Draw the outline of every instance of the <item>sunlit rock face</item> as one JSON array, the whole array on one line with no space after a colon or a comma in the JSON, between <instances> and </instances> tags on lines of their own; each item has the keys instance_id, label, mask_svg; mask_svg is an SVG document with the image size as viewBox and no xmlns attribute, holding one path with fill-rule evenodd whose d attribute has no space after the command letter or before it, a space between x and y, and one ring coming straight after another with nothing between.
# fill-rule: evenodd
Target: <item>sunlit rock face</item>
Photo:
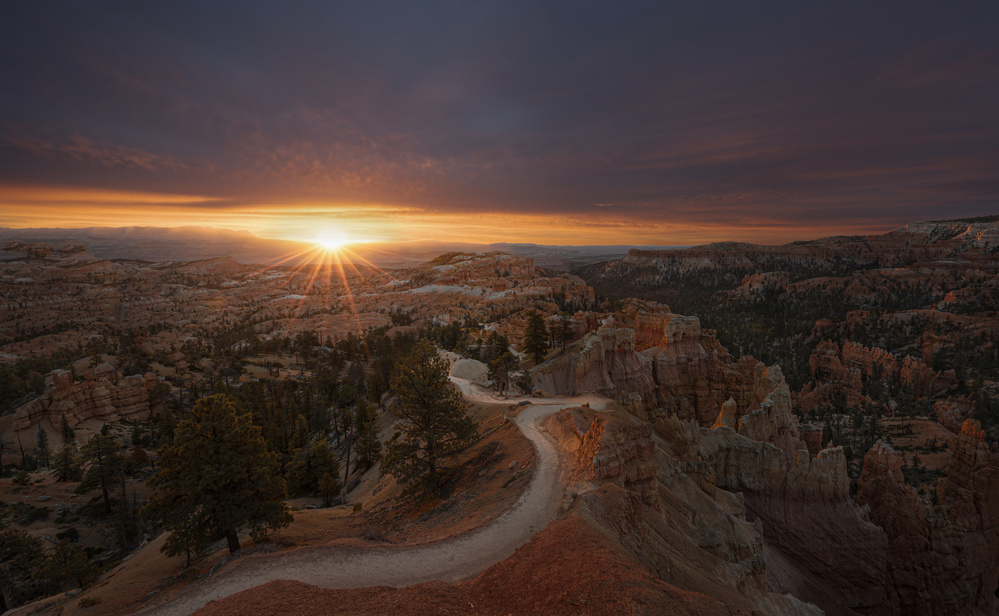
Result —
<instances>
[{"instance_id":1,"label":"sunlit rock face","mask_svg":"<svg viewBox=\"0 0 999 616\"><path fill-rule=\"evenodd\" d=\"M820 615L820 609L789 595L769 590L761 524L749 520L742 498L706 480L686 463L662 447L650 424L607 416L585 408L565 410L546 420L546 428L566 452L569 489L575 496L570 509L596 524L636 560L668 584L715 599L732 610L750 613Z\"/></svg>"}]
</instances>

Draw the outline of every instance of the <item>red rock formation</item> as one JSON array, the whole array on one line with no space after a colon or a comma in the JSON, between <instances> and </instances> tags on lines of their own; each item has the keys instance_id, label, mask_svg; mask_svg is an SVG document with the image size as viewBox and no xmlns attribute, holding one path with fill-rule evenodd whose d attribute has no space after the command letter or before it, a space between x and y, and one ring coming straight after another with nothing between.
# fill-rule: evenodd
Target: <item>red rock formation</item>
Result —
<instances>
[{"instance_id":1,"label":"red rock formation","mask_svg":"<svg viewBox=\"0 0 999 616\"><path fill-rule=\"evenodd\" d=\"M934 412L937 422L953 432L960 433L965 420L969 418L972 412L973 404L967 399L948 398L934 403Z\"/></svg>"},{"instance_id":2,"label":"red rock formation","mask_svg":"<svg viewBox=\"0 0 999 616\"><path fill-rule=\"evenodd\" d=\"M977 422L967 419L956 441L946 476L940 479L937 490L940 505L934 506L919 498L914 488L905 485L901 471L902 455L880 442L868 452L858 486L857 502L870 508L872 520L883 529L888 539L886 551L888 568L893 583L889 587L889 601L874 613L935 616L945 614L996 614L999 603L994 593L999 583L999 458L984 442L984 436Z\"/></svg>"},{"instance_id":3,"label":"red rock formation","mask_svg":"<svg viewBox=\"0 0 999 616\"><path fill-rule=\"evenodd\" d=\"M574 453L574 464L583 475L577 474L577 479L599 483L610 482L639 494L646 503L651 503L656 494L656 467L653 457L655 448L652 438L652 426L648 424L640 425L631 424L605 415L588 413L590 418L583 414L582 409L566 409L553 416L548 422L550 429L561 434L563 443Z\"/></svg>"},{"instance_id":4,"label":"red rock formation","mask_svg":"<svg viewBox=\"0 0 999 616\"><path fill-rule=\"evenodd\" d=\"M149 394L156 382L156 377L152 374L128 376L115 382L114 368L107 364L102 364L84 376L82 381L74 382L71 371L60 370L51 373L53 387L34 400L22 406L15 412L12 430L18 431L30 429L46 416L53 426L59 426L64 416L71 428L88 419L96 419L106 422L112 422L121 419L144 419L149 413Z\"/></svg>"},{"instance_id":5,"label":"red rock formation","mask_svg":"<svg viewBox=\"0 0 999 616\"><path fill-rule=\"evenodd\" d=\"M569 452L574 490L582 490L571 509L584 512L639 562L665 582L709 596L744 612L811 614L817 616L819 610L794 598L768 592L759 524L748 523L739 497L706 483L698 483L689 473L677 472L683 464L655 449L651 426L618 419L585 408L565 410L546 421L546 427Z\"/></svg>"},{"instance_id":6,"label":"red rock formation","mask_svg":"<svg viewBox=\"0 0 999 616\"><path fill-rule=\"evenodd\" d=\"M813 457L799 439L791 439L790 428L796 425L792 416L768 410L761 415L775 417L790 429L785 434L771 433L785 448L797 443L801 450L791 458L787 450L772 443L755 440L725 427L706 429L695 422L674 417L657 419L656 430L671 451L685 462L685 471L710 494L717 488L740 493L748 515L760 523L767 551L780 561L779 572L769 587L771 591L793 593L799 598L832 610L869 609L886 601L887 574L884 551L886 541L883 531L865 519L864 514L850 498L845 456L841 448L824 449Z\"/></svg>"},{"instance_id":7,"label":"red rock formation","mask_svg":"<svg viewBox=\"0 0 999 616\"><path fill-rule=\"evenodd\" d=\"M760 407L784 380L777 367L768 368L751 357L744 357L735 363L714 336L702 333L698 318L669 313L657 315L639 314L630 318L646 325L645 339L650 341L652 323L659 329L658 345L637 353L636 331L630 327L622 327L613 319L568 348L566 352L546 361L531 371L535 389L554 395L571 395L592 391L613 398L628 397L627 405L635 410L641 418L652 421L658 416L676 413L682 418L694 417L703 425L712 425L722 404L731 397L736 403L735 419L739 419ZM790 411L790 395L784 387L780 404L784 411Z\"/></svg>"},{"instance_id":8,"label":"red rock formation","mask_svg":"<svg viewBox=\"0 0 999 616\"><path fill-rule=\"evenodd\" d=\"M953 371L936 373L921 360L909 356L899 358L880 348L868 348L848 340L841 345L831 341L822 340L814 348L809 358L809 369L816 383L809 384L795 396L795 407L805 412L829 404L835 395L844 394L847 406L858 406L871 400L862 394L863 383L870 379L880 379L887 383L895 379L919 392L936 395L953 389L958 383Z\"/></svg>"},{"instance_id":9,"label":"red rock formation","mask_svg":"<svg viewBox=\"0 0 999 616\"><path fill-rule=\"evenodd\" d=\"M715 421L711 426L712 429L723 427L734 429L736 428L736 417L737 405L734 399L730 398L723 404Z\"/></svg>"},{"instance_id":10,"label":"red rock formation","mask_svg":"<svg viewBox=\"0 0 999 616\"><path fill-rule=\"evenodd\" d=\"M549 360L532 370L532 378L536 389L555 395L574 395L585 392L594 392L613 398L625 393L636 393L646 402L654 400L655 388L648 358L635 351L635 330L628 328L602 327L569 347L565 353Z\"/></svg>"},{"instance_id":11,"label":"red rock formation","mask_svg":"<svg viewBox=\"0 0 999 616\"><path fill-rule=\"evenodd\" d=\"M801 440L805 443L810 454L814 456L818 454L824 447L822 440L823 434L823 426L816 424L799 424L798 429L798 433Z\"/></svg>"}]
</instances>

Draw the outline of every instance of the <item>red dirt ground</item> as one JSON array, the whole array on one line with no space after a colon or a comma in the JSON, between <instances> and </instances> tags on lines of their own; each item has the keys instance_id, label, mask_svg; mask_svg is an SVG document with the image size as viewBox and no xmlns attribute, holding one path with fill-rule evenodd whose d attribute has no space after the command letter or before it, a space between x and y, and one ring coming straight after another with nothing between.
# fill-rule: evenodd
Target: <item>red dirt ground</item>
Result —
<instances>
[{"instance_id":1,"label":"red dirt ground","mask_svg":"<svg viewBox=\"0 0 999 616\"><path fill-rule=\"evenodd\" d=\"M441 582L432 582L399 589L383 587L343 590L328 590L293 581L278 581L254 588L209 604L197 612L197 616L300 616L393 614L399 616L413 616L426 614L495 616L513 614L531 614L587 616L638 614L711 616L732 614L723 604L704 595L680 590L653 577L596 529L574 513L550 525L510 558L495 565L473 580L452 585Z\"/></svg>"}]
</instances>

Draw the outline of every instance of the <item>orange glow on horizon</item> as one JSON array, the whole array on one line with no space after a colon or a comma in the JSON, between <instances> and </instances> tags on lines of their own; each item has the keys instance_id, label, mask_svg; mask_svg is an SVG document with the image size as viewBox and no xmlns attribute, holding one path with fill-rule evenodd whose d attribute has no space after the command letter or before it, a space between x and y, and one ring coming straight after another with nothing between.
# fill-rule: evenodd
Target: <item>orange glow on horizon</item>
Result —
<instances>
[{"instance_id":1,"label":"orange glow on horizon","mask_svg":"<svg viewBox=\"0 0 999 616\"><path fill-rule=\"evenodd\" d=\"M560 245L692 245L723 241L740 241L775 244L834 235L853 235L885 232L899 225L887 224L872 228L870 223L802 226L791 221L758 221L733 224L720 221L662 221L615 214L611 208L601 208L586 215L534 214L495 212L472 213L435 211L406 205L368 204L325 204L313 202L237 204L212 197L104 190L11 186L0 186L0 226L17 228L38 227L82 228L147 226L158 227L201 226L247 231L264 238L291 240L321 245L333 253L353 243L394 243L426 241L479 244L503 242Z\"/></svg>"}]
</instances>

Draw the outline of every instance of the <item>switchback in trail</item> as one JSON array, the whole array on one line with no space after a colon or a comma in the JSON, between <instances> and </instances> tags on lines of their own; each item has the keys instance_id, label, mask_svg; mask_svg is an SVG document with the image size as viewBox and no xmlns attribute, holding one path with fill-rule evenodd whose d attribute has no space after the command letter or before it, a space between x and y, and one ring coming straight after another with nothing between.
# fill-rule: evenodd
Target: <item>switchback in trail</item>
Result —
<instances>
[{"instance_id":1,"label":"switchback in trail","mask_svg":"<svg viewBox=\"0 0 999 616\"><path fill-rule=\"evenodd\" d=\"M409 547L375 547L309 546L286 552L251 556L233 562L217 575L191 585L169 602L138 612L144 615L168 616L191 614L209 602L274 580L296 580L324 588L336 589L381 586L403 587L432 580L454 582L473 577L509 556L557 517L565 490L559 479L560 462L557 448L548 435L539 429L539 421L561 410L588 403L595 408L607 401L599 396L536 399L532 398L499 399L492 392L461 379L451 377L467 399L474 401L493 403L526 401L530 403L513 421L536 448L537 460L530 486L511 509L488 524L473 531L432 543Z\"/></svg>"}]
</instances>

